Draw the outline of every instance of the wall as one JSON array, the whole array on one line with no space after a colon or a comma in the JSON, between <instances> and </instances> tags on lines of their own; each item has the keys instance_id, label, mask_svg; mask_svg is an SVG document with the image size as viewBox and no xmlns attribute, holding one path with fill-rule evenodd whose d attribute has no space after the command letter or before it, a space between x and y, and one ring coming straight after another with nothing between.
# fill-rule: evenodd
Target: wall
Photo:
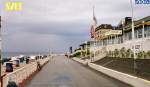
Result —
<instances>
[{"instance_id":1,"label":"wall","mask_svg":"<svg viewBox=\"0 0 150 87\"><path fill-rule=\"evenodd\" d=\"M136 77L123 73L110 69L103 67L102 66L91 63L88 63L89 67L90 67L107 75L114 78L119 80L123 82L131 85L135 87L150 87L150 81L149 81Z\"/></svg>"}]
</instances>

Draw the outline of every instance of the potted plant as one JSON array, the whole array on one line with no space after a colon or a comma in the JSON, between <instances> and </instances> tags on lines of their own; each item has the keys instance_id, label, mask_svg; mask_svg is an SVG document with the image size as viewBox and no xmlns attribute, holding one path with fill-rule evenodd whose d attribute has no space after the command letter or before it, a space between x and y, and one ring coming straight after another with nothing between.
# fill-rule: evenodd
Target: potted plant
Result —
<instances>
[{"instance_id":1,"label":"potted plant","mask_svg":"<svg viewBox=\"0 0 150 87\"><path fill-rule=\"evenodd\" d=\"M114 56L117 57L119 56L119 51L120 50L116 49L114 51Z\"/></svg>"}]
</instances>

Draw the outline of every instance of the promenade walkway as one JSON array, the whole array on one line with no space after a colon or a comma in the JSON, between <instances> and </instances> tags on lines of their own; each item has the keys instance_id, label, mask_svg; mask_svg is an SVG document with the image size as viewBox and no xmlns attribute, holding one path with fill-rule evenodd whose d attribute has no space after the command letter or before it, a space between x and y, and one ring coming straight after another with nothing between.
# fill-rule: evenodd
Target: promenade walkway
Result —
<instances>
[{"instance_id":1,"label":"promenade walkway","mask_svg":"<svg viewBox=\"0 0 150 87\"><path fill-rule=\"evenodd\" d=\"M33 77L32 80L27 83L25 87L130 87L130 86L119 81L111 78L95 71L84 66L72 60L67 58L64 56L57 56L55 57L49 61L49 63L44 66L42 70Z\"/></svg>"}]
</instances>

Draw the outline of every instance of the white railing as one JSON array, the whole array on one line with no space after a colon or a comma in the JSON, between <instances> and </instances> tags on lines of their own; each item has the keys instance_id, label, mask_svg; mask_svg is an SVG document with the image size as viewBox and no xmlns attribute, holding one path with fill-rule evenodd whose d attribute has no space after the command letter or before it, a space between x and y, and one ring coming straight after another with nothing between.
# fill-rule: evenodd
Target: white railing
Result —
<instances>
[{"instance_id":1,"label":"white railing","mask_svg":"<svg viewBox=\"0 0 150 87\"><path fill-rule=\"evenodd\" d=\"M26 79L31 75L37 70L37 63L36 62L32 62L32 63L26 65L26 66L16 70L17 71L11 72L13 73L8 73L3 79L3 87L7 87L7 85L9 81L13 81L17 84L19 85L19 83L20 83L24 80ZM38 60L40 63L42 67L47 61L48 63L49 58L47 58Z\"/></svg>"}]
</instances>

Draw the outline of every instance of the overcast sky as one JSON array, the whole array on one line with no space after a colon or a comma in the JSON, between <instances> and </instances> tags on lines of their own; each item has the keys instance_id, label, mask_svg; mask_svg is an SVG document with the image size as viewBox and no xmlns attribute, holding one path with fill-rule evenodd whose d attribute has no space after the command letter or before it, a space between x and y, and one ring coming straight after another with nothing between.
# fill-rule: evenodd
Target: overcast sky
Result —
<instances>
[{"instance_id":1,"label":"overcast sky","mask_svg":"<svg viewBox=\"0 0 150 87\"><path fill-rule=\"evenodd\" d=\"M50 50L52 51L56 51L60 52L67 51L69 46L73 46L73 48L77 47L79 44L85 41L90 39L89 33L90 31L90 27L92 20L92 8L94 4L95 6L95 14L99 25L103 23L108 23L113 25L117 25L120 21L120 20L126 16L131 16L130 1L131 0L3 0L2 3L3 5L1 6L2 10L1 14L3 17L3 32L2 30L3 38L3 44L2 42L3 51L16 52L42 52ZM150 15L150 5L135 5L134 3L134 15L136 19L142 18L146 16ZM4 3L9 1L19 1L23 2L23 10L19 12L6 12L4 9Z\"/></svg>"}]
</instances>

